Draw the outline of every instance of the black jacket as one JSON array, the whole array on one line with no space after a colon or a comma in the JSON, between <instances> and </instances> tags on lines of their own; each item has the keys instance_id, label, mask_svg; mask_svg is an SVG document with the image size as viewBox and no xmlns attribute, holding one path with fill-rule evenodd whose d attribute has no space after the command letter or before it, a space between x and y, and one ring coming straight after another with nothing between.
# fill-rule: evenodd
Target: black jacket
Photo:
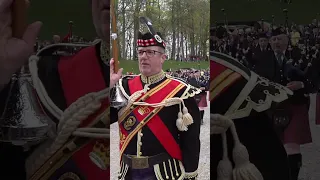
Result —
<instances>
[{"instance_id":1,"label":"black jacket","mask_svg":"<svg viewBox=\"0 0 320 180\"><path fill-rule=\"evenodd\" d=\"M294 104L302 104L309 103L309 97L304 96L314 91L314 85L315 87L313 80L310 80L301 69L297 67L295 67L293 63L288 63L289 57L288 51L286 51L286 61L285 59L282 65L281 64L280 66L278 62L273 51L269 51L265 56L260 59L258 59L255 70L256 73L272 81L283 85L286 86L288 82L295 81L301 81L303 82L305 87L304 88L300 90L294 91L294 95L290 98L290 102Z\"/></svg>"},{"instance_id":2,"label":"black jacket","mask_svg":"<svg viewBox=\"0 0 320 180\"><path fill-rule=\"evenodd\" d=\"M158 115L169 131L172 135L179 146L182 152L182 163L186 172L195 172L198 168L199 159L200 151L200 141L199 137L200 133L200 113L194 98L190 97L184 101L189 113L190 113L193 118L194 123L189 126L187 131L182 132L177 129L176 125L177 115L179 111L179 106L177 105L172 106L164 108L158 113ZM142 128L143 133L141 151L144 156L153 156L162 153L166 153L165 149L149 128L147 125ZM137 135L135 135L130 142L126 148L123 154L133 155L137 155ZM124 78L122 80L122 84L125 91L129 96L131 95L129 89L128 83L128 79ZM112 123L117 122L118 120L117 110L113 108L111 110L111 119ZM152 89L167 79L166 78L159 82L148 86ZM186 87L177 93L175 97L179 97L186 91ZM130 177L130 173L123 176ZM167 169L168 173L171 170ZM142 81L143 86L145 85ZM190 93L192 90L190 88ZM165 178L165 175L162 176Z\"/></svg>"}]
</instances>

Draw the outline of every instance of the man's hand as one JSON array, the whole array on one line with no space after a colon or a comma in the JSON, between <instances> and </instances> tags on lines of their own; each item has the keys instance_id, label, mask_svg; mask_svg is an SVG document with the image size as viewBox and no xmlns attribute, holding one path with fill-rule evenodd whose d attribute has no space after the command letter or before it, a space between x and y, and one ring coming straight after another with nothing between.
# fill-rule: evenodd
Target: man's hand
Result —
<instances>
[{"instance_id":1,"label":"man's hand","mask_svg":"<svg viewBox=\"0 0 320 180\"><path fill-rule=\"evenodd\" d=\"M0 3L0 87L3 86L9 82L12 75L14 73L18 70L25 64L28 62L28 58L32 55L34 48L34 44L36 43L36 39L40 31L42 24L41 22L36 22L31 24L27 26L26 30L25 30L21 39L13 37L12 22L13 24L12 6L14 0L2 0Z\"/></svg>"},{"instance_id":2,"label":"man's hand","mask_svg":"<svg viewBox=\"0 0 320 180\"><path fill-rule=\"evenodd\" d=\"M110 88L111 88L120 80L122 76L123 68L119 69L117 73L114 72L114 60L113 57L110 61Z\"/></svg>"},{"instance_id":3,"label":"man's hand","mask_svg":"<svg viewBox=\"0 0 320 180\"><path fill-rule=\"evenodd\" d=\"M304 88L304 83L300 81L293 81L287 84L287 88L290 88L288 89L295 91L293 90L298 90Z\"/></svg>"}]
</instances>

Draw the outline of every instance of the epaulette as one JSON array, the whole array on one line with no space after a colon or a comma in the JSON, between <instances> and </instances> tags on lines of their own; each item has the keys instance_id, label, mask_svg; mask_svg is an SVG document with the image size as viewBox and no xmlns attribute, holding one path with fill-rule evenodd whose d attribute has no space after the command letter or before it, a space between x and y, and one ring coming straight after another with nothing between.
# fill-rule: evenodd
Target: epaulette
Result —
<instances>
[{"instance_id":1,"label":"epaulette","mask_svg":"<svg viewBox=\"0 0 320 180\"><path fill-rule=\"evenodd\" d=\"M294 93L286 87L268 80L268 79L262 77L244 67L239 63L228 56L220 53L214 52L210 52L210 66L212 69L210 87L210 98L211 102L214 101L214 97L220 92L223 93L223 89L230 87L239 77L244 79L248 82L242 87L241 86L241 91L235 99L232 104L224 115L232 119L236 119L246 117L250 115L252 111L261 112L265 111L271 108L274 103L279 103L284 101L290 97Z\"/></svg>"},{"instance_id":2,"label":"epaulette","mask_svg":"<svg viewBox=\"0 0 320 180\"><path fill-rule=\"evenodd\" d=\"M183 79L168 75L167 73L166 76L169 79L171 79L179 82L185 85L186 87L183 92L180 98L185 99L187 99L201 93L202 91L200 89L193 86L189 84L184 80Z\"/></svg>"},{"instance_id":3,"label":"epaulette","mask_svg":"<svg viewBox=\"0 0 320 180\"><path fill-rule=\"evenodd\" d=\"M76 53L80 50L87 47L94 45L95 44L91 44L65 43L57 43L59 44L55 44L49 45L43 48L37 52L36 56L40 56L39 57L43 56L60 55L64 56L68 56L72 55ZM76 48L77 50L74 49ZM72 47L72 51L71 49Z\"/></svg>"},{"instance_id":4,"label":"epaulette","mask_svg":"<svg viewBox=\"0 0 320 180\"><path fill-rule=\"evenodd\" d=\"M126 99L130 99L128 98L130 97L124 89L123 86L123 81L127 81L131 79L132 79L138 75L126 75L122 77L119 81L119 87L122 93Z\"/></svg>"}]
</instances>

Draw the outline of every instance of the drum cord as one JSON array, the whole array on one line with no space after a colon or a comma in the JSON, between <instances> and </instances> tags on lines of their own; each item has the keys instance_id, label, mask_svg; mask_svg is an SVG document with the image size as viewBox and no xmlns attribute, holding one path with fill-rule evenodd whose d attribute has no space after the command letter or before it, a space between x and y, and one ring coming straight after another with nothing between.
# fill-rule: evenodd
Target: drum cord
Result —
<instances>
[{"instance_id":1,"label":"drum cord","mask_svg":"<svg viewBox=\"0 0 320 180\"><path fill-rule=\"evenodd\" d=\"M40 154L39 159L38 157L28 173L30 175L34 174L43 164L65 144L71 136L85 137L89 138L108 139L110 138L110 130L108 127L104 128L78 128L82 121L86 119L95 112L101 108L102 101L108 99L109 95L109 87L99 92L93 92L81 97L75 102L70 105L64 112L56 106L47 93L44 86L38 76L38 72L37 63L39 61L39 57L37 56L41 51L36 55L30 57L29 62L29 67L34 87L43 105L47 108L50 113L59 120L58 128L56 137L52 137L54 141L49 148L46 149L44 153ZM110 118L108 118L108 114L106 110L105 116L106 124L110 124ZM84 45L72 44L62 44L68 46L82 46Z\"/></svg>"},{"instance_id":2,"label":"drum cord","mask_svg":"<svg viewBox=\"0 0 320 180\"><path fill-rule=\"evenodd\" d=\"M59 120L58 129L57 133L58 132L62 129L61 128L64 124L66 117L62 117L65 113L65 112L70 110L71 106L67 108L64 112L56 106L47 93L43 84L38 76L38 72L37 63L39 61L39 57L37 56L31 56L29 62L29 67L34 87L42 103L48 110L51 114ZM81 137L82 135L86 137L88 136L91 137L96 137L96 134L90 135L89 134L100 132L101 133L109 133L110 130L103 128L99 131L98 128L89 129L87 128L85 129L81 129L74 133ZM109 89L105 89L105 91L98 92L97 96L99 96L99 93L105 93L104 95L105 97L106 95L105 100L109 93ZM102 137L109 138L109 134L106 134ZM95 93L89 93L88 96L92 95L95 96ZM81 101L80 97L76 102ZM77 111L80 109L78 108L75 110ZM108 119L107 116L106 114L106 119Z\"/></svg>"}]
</instances>

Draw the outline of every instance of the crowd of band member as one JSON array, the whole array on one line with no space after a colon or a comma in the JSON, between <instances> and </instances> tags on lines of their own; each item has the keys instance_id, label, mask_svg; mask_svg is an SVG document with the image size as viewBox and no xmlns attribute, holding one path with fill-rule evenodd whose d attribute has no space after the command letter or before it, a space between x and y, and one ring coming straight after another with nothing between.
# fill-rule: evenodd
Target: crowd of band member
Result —
<instances>
[{"instance_id":1,"label":"crowd of band member","mask_svg":"<svg viewBox=\"0 0 320 180\"><path fill-rule=\"evenodd\" d=\"M235 30L231 32L222 27L216 29L211 35L211 50L232 56L248 69L263 77L287 87L295 93L286 104L279 107L274 111L286 117L274 123L274 127L286 150L291 180L297 180L302 163L302 155L300 150L300 146L305 144L312 143L312 139L309 120L310 94L319 92L319 58L320 42L319 29L317 25L317 20L312 23L303 27L293 26L289 28L282 26L266 29L258 28ZM315 123L319 124L318 116ZM272 178L277 178L277 176L268 176Z\"/></svg>"},{"instance_id":2,"label":"crowd of band member","mask_svg":"<svg viewBox=\"0 0 320 180\"><path fill-rule=\"evenodd\" d=\"M254 28L238 29L233 30L232 32L228 31L223 27L218 27L211 38L212 40L211 49L220 52L227 54L233 57L238 59L242 64L249 68L254 68L257 56L261 51L266 52L272 51L271 47L269 43L269 38L271 37L272 33L271 27L265 27L264 30L262 28L258 29ZM300 25L292 24L291 28L287 28L280 26L281 31L285 32L289 36L290 40L287 49L286 55L289 60L292 60L294 65L302 68L303 70L310 63L315 59L319 57L320 41L319 26L317 26L317 20L313 20L312 24L304 25Z\"/></svg>"},{"instance_id":3,"label":"crowd of band member","mask_svg":"<svg viewBox=\"0 0 320 180\"><path fill-rule=\"evenodd\" d=\"M168 70L167 73L172 76L175 77L182 79L189 84L202 90L199 94L195 96L196 101L198 105L200 112L201 125L202 124L204 124L204 115L206 107L207 107L209 82L210 74L209 68L207 69L198 70L194 69L181 69L173 71Z\"/></svg>"},{"instance_id":4,"label":"crowd of band member","mask_svg":"<svg viewBox=\"0 0 320 180\"><path fill-rule=\"evenodd\" d=\"M200 70L194 69L190 69L186 68L188 69L171 70L167 70L167 73L172 76L180 78L191 84L196 87L207 87L209 83L209 69L204 69Z\"/></svg>"}]
</instances>

